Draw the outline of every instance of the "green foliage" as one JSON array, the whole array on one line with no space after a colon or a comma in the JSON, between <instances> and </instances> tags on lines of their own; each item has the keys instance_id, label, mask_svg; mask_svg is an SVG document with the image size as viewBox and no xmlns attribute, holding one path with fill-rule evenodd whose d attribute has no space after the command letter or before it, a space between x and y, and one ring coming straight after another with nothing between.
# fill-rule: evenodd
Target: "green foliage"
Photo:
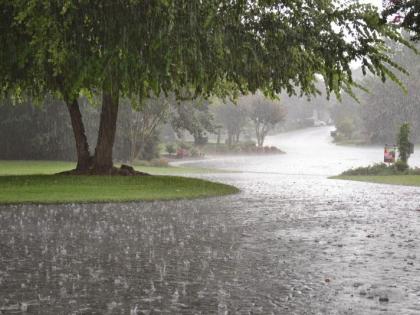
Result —
<instances>
[{"instance_id":1,"label":"green foliage","mask_svg":"<svg viewBox=\"0 0 420 315\"><path fill-rule=\"evenodd\" d=\"M381 19L374 6L356 3L342 5L334 0L270 1L230 1L212 0L206 1L176 0L145 1L141 0L117 1L3 0L0 5L0 41L4 47L0 52L0 91L2 95L13 95L15 99L24 96L41 99L48 93L64 99L67 103L76 99L82 92L102 90L109 104L115 103L119 96L139 97L140 102L149 96L174 93L178 99L207 98L214 94L230 96L259 90L271 98L285 90L288 94L315 95L319 92L315 84L317 75L322 75L327 97L334 92L338 98L344 89L350 92L354 84L351 67L353 61L362 60L363 71L399 82L392 70L405 71L390 59L385 39L392 39L408 45L397 31ZM110 132L99 132L99 152L106 156L100 162L106 166L112 165L111 147L115 136ZM193 123L186 124L195 138L201 138L210 127L203 118L209 118L206 114ZM102 124L102 130L115 130L113 124L116 118L115 114Z\"/></svg>"},{"instance_id":2,"label":"green foliage","mask_svg":"<svg viewBox=\"0 0 420 315\"><path fill-rule=\"evenodd\" d=\"M384 12L382 13L384 18L389 20L393 23L401 26L411 31L413 40L420 40L420 14L419 16L420 8L420 2L417 0L411 0L397 1L393 1L388 1L387 0L388 4L385 8Z\"/></svg>"},{"instance_id":3,"label":"green foliage","mask_svg":"<svg viewBox=\"0 0 420 315\"><path fill-rule=\"evenodd\" d=\"M191 148L190 152L190 156L193 157L197 157L201 156L201 152L196 148L194 147L192 148Z\"/></svg>"},{"instance_id":4,"label":"green foliage","mask_svg":"<svg viewBox=\"0 0 420 315\"><path fill-rule=\"evenodd\" d=\"M209 110L210 102L201 97L190 100L175 101L171 103L172 109L170 121L172 128L180 135L182 131L186 130L193 136L196 144L203 144L207 142L206 133L210 133L214 132L213 117Z\"/></svg>"},{"instance_id":5,"label":"green foliage","mask_svg":"<svg viewBox=\"0 0 420 315\"><path fill-rule=\"evenodd\" d=\"M256 146L256 142L251 140L247 140L249 141L245 141L239 144L240 149L245 152L250 152L255 151Z\"/></svg>"},{"instance_id":6,"label":"green foliage","mask_svg":"<svg viewBox=\"0 0 420 315\"><path fill-rule=\"evenodd\" d=\"M0 40L7 45L6 52L14 52L16 58L4 58L0 70L1 86L4 91L13 86L31 87L32 77L41 88L32 90L41 94L46 90L59 92L65 97L77 96L82 89L101 88L111 78L123 94L138 95L143 99L152 92L156 95L173 91L180 96L185 95L185 88L191 89L194 95L226 94L236 90L255 92L259 89L270 96L285 90L291 95L299 91L304 94L316 94L315 74L320 74L324 77L327 93L333 92L339 94L342 88L349 88L353 83L350 65L353 60L363 60L363 68L383 78L394 78L390 68L396 66L387 56L383 38L390 38L403 42L397 31L380 19L375 6L356 3L346 6L339 6L332 0L291 2L278 1L242 2L210 1L197 2L188 0L147 2L138 0L128 1L113 1L101 4L91 0L72 2L33 0L3 0L2 5L2 29ZM12 77L12 66L18 64L24 70L18 77ZM16 44L27 49L16 50Z\"/></svg>"},{"instance_id":7,"label":"green foliage","mask_svg":"<svg viewBox=\"0 0 420 315\"><path fill-rule=\"evenodd\" d=\"M351 136L351 140L361 140L367 143L383 144L388 143L394 143L396 134L401 125L407 121L410 125L411 135L413 140L420 141L420 108L417 103L420 96L419 84L420 86L420 69L419 56L409 49L400 45L389 43L393 51L392 60L410 70L410 76L404 76L401 79L405 86L407 91L405 92L390 82L383 83L372 77L367 77L362 80L362 74L359 75L359 82L369 90L369 92L360 91L357 95L359 103L346 96L343 97L342 102L336 104L332 109L332 117L337 127L343 119L351 119L354 124L354 131ZM416 43L417 49L420 45Z\"/></svg>"},{"instance_id":8,"label":"green foliage","mask_svg":"<svg viewBox=\"0 0 420 315\"><path fill-rule=\"evenodd\" d=\"M45 102L43 107L39 107L27 102L15 106L9 102L0 103L0 135L0 155L0 159L51 159L70 160L74 159L74 139L72 138L70 121L65 107L59 102L48 97Z\"/></svg>"},{"instance_id":9,"label":"green foliage","mask_svg":"<svg viewBox=\"0 0 420 315\"><path fill-rule=\"evenodd\" d=\"M256 138L258 147L262 147L266 136L277 124L284 121L287 113L285 107L277 100L273 100L269 99L262 94L258 92L258 93L251 95L244 96L240 98L239 103L243 105L246 109L249 118L254 124Z\"/></svg>"},{"instance_id":10,"label":"green foliage","mask_svg":"<svg viewBox=\"0 0 420 315\"><path fill-rule=\"evenodd\" d=\"M399 160L394 165L388 165L384 163L379 163L375 164L365 167L360 167L348 170L343 172L340 176L377 176L400 175L420 175L420 168L408 168L407 164Z\"/></svg>"},{"instance_id":11,"label":"green foliage","mask_svg":"<svg viewBox=\"0 0 420 315\"><path fill-rule=\"evenodd\" d=\"M155 131L151 136L145 139L143 143L142 142L138 152L137 157L142 160L151 160L159 157L159 134Z\"/></svg>"},{"instance_id":12,"label":"green foliage","mask_svg":"<svg viewBox=\"0 0 420 315\"><path fill-rule=\"evenodd\" d=\"M240 135L245 127L249 119L247 113L246 108L240 103L235 104L230 101L225 101L214 109L215 113L215 118L218 123L226 130L227 136L226 142L230 145L238 143L240 139Z\"/></svg>"},{"instance_id":13,"label":"green foliage","mask_svg":"<svg viewBox=\"0 0 420 315\"><path fill-rule=\"evenodd\" d=\"M174 154L176 151L175 146L172 144L166 144L165 148L167 153L170 154Z\"/></svg>"},{"instance_id":14,"label":"green foliage","mask_svg":"<svg viewBox=\"0 0 420 315\"><path fill-rule=\"evenodd\" d=\"M351 138L353 133L355 130L355 128L353 120L350 118L346 118L336 122L336 126L338 133L344 137L345 139L349 139Z\"/></svg>"},{"instance_id":15,"label":"green foliage","mask_svg":"<svg viewBox=\"0 0 420 315\"><path fill-rule=\"evenodd\" d=\"M360 175L390 175L397 174L398 170L393 166L395 165L388 165L384 163L378 163L370 166L364 167L360 167L348 170L343 172L341 175L349 176Z\"/></svg>"},{"instance_id":16,"label":"green foliage","mask_svg":"<svg viewBox=\"0 0 420 315\"><path fill-rule=\"evenodd\" d=\"M399 166L401 170L408 168L408 164L407 164L409 156L410 156L410 147L411 145L409 141L410 131L410 125L407 123L405 123L401 125L397 138L397 143L399 155Z\"/></svg>"},{"instance_id":17,"label":"green foliage","mask_svg":"<svg viewBox=\"0 0 420 315\"><path fill-rule=\"evenodd\" d=\"M189 150L191 149L191 145L185 142L180 142L178 146L180 149Z\"/></svg>"},{"instance_id":18,"label":"green foliage","mask_svg":"<svg viewBox=\"0 0 420 315\"><path fill-rule=\"evenodd\" d=\"M393 165L395 169L399 172L403 172L407 170L409 167L407 163L400 159L399 159L393 164L395 165Z\"/></svg>"}]
</instances>

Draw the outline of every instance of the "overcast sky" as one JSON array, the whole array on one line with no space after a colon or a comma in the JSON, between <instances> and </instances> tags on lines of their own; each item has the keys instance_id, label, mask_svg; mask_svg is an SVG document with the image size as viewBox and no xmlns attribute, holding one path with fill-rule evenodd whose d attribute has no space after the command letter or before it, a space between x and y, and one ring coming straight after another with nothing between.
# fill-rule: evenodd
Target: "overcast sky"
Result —
<instances>
[{"instance_id":1,"label":"overcast sky","mask_svg":"<svg viewBox=\"0 0 420 315\"><path fill-rule=\"evenodd\" d=\"M366 2L371 3L375 5L379 8L383 7L382 6L382 0L364 0L364 2Z\"/></svg>"}]
</instances>

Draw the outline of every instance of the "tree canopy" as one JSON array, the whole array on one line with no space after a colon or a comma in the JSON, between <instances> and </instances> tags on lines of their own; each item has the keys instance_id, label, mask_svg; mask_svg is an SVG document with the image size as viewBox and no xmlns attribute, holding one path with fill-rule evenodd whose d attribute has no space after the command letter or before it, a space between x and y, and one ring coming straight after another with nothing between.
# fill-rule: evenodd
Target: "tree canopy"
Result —
<instances>
[{"instance_id":1,"label":"tree canopy","mask_svg":"<svg viewBox=\"0 0 420 315\"><path fill-rule=\"evenodd\" d=\"M361 60L363 69L383 78L395 78L389 67L401 68L389 58L384 40L388 38L403 41L396 30L381 19L374 6L355 3L345 6L334 0L261 1L119 0L111 1L89 0L72 1L54 0L1 0L1 26L0 39L7 47L1 52L0 69L0 89L5 94L24 92L34 97L42 97L47 93L57 94L66 101L69 108L79 156L86 158L89 151L80 114L77 110L77 97L81 92L102 93L102 111L96 148L93 158L93 168L106 173L112 168L112 154L120 95L134 95L142 99L151 94L174 93L179 97L209 96L213 94L228 95L233 91L252 92L259 90L272 95L286 91L290 94L317 94L316 75L324 77L326 92L340 94L343 88L348 89L353 85L351 65L354 60ZM88 168L92 167L91 163L84 163Z\"/></svg>"},{"instance_id":2,"label":"tree canopy","mask_svg":"<svg viewBox=\"0 0 420 315\"><path fill-rule=\"evenodd\" d=\"M384 2L385 6L384 10L383 15L385 19L390 19L390 21L403 27L410 31L411 31L413 40L420 40L420 1L416 0L389 0Z\"/></svg>"},{"instance_id":3,"label":"tree canopy","mask_svg":"<svg viewBox=\"0 0 420 315\"><path fill-rule=\"evenodd\" d=\"M266 136L274 127L285 119L287 113L285 107L277 100L272 100L265 98L261 93L257 93L249 96L244 96L239 99L239 101L246 109L248 116L254 125L255 133L258 147L262 147Z\"/></svg>"}]
</instances>

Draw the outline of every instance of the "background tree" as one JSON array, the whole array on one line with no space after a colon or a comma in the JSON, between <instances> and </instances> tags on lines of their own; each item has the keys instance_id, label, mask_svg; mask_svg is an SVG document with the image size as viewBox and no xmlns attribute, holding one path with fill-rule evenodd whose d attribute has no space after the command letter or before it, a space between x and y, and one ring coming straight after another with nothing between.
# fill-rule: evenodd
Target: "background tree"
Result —
<instances>
[{"instance_id":1,"label":"background tree","mask_svg":"<svg viewBox=\"0 0 420 315\"><path fill-rule=\"evenodd\" d=\"M332 116L338 129L343 125L342 122L346 120L351 120L353 132L351 138L355 140L361 140L367 143L375 143L379 144L390 143L394 143L396 134L403 123L408 122L411 126L413 140L420 141L420 109L418 105L420 101L420 92L418 88L420 84L420 67L418 54L404 46L395 45L392 59L397 63L410 70L410 75L402 78L401 80L405 87L405 91L390 82L382 83L372 77L360 78L360 84L367 88L367 92L361 91L357 94L358 102L351 98L344 96L341 102L336 104L332 110ZM419 43L415 43L415 47L419 47Z\"/></svg>"},{"instance_id":2,"label":"background tree","mask_svg":"<svg viewBox=\"0 0 420 315\"><path fill-rule=\"evenodd\" d=\"M127 99L121 104L125 105L125 111L122 124L127 128L126 133L128 137L130 150L129 157L129 161L132 162L138 159L150 160L158 155L157 149L159 132L158 128L168 120L170 112L170 105L167 99L164 95L159 96L152 96L137 106L134 106L130 103L136 101Z\"/></svg>"},{"instance_id":3,"label":"background tree","mask_svg":"<svg viewBox=\"0 0 420 315\"><path fill-rule=\"evenodd\" d=\"M239 102L245 105L247 109L248 116L254 125L256 138L258 147L262 147L266 136L275 126L284 120L286 116L286 112L285 108L281 105L279 101L275 100L271 100L265 97L260 93L255 93L257 94L245 96L240 98Z\"/></svg>"},{"instance_id":4,"label":"background tree","mask_svg":"<svg viewBox=\"0 0 420 315\"><path fill-rule=\"evenodd\" d=\"M201 98L190 100L172 100L171 127L179 134L186 129L194 138L194 143L197 145L204 145L207 141L206 133L214 133L213 117L209 110L209 101Z\"/></svg>"},{"instance_id":5,"label":"background tree","mask_svg":"<svg viewBox=\"0 0 420 315\"><path fill-rule=\"evenodd\" d=\"M248 119L247 110L239 103L235 104L229 100L224 101L215 108L215 120L226 130L227 136L226 143L229 145L238 144L239 142L241 133L246 125Z\"/></svg>"},{"instance_id":6,"label":"background tree","mask_svg":"<svg viewBox=\"0 0 420 315\"><path fill-rule=\"evenodd\" d=\"M397 143L399 155L397 167L400 169L398 170L404 170L408 168L408 159L411 153L411 143L409 142L410 130L410 125L407 123L405 123L401 125L397 138Z\"/></svg>"}]
</instances>

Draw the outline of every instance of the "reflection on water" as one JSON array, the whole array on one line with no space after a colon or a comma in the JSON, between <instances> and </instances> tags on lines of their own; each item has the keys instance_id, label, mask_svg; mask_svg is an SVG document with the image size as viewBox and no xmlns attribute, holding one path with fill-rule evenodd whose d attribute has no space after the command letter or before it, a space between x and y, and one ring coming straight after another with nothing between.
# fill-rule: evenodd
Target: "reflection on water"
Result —
<instances>
[{"instance_id":1,"label":"reflection on water","mask_svg":"<svg viewBox=\"0 0 420 315\"><path fill-rule=\"evenodd\" d=\"M336 174L349 166L368 164L382 154L381 148L359 148L337 147L329 143L327 127L272 137L268 140L287 150L285 155L217 159L200 162L200 166L213 166L239 169L246 172L202 175L207 178L237 185L243 192L235 196L192 201L92 205L0 206L0 314L272 314L420 314L420 201L418 188L329 180L325 175Z\"/></svg>"}]
</instances>

